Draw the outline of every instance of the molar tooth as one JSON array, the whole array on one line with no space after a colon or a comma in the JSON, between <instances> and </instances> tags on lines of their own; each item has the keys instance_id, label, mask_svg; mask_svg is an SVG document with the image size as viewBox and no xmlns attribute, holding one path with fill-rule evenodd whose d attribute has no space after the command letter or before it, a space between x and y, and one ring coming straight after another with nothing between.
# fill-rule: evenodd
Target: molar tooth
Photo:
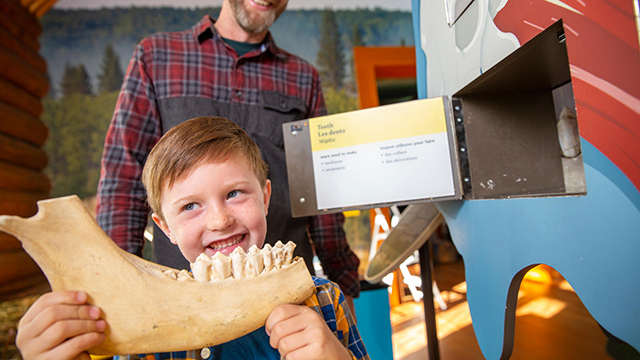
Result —
<instances>
[{"instance_id":1,"label":"molar tooth","mask_svg":"<svg viewBox=\"0 0 640 360\"><path fill-rule=\"evenodd\" d=\"M191 276L187 270L183 269L178 273L177 277L177 281L194 281L193 277Z\"/></svg>"},{"instance_id":2,"label":"molar tooth","mask_svg":"<svg viewBox=\"0 0 640 360\"><path fill-rule=\"evenodd\" d=\"M233 277L236 279L244 279L244 270L246 259L246 255L244 251L241 247L237 247L231 254L231 261Z\"/></svg>"},{"instance_id":3,"label":"molar tooth","mask_svg":"<svg viewBox=\"0 0 640 360\"><path fill-rule=\"evenodd\" d=\"M264 271L267 272L273 269L274 264L273 263L272 250L272 246L269 244L265 244L262 250L261 251L263 258Z\"/></svg>"},{"instance_id":4,"label":"molar tooth","mask_svg":"<svg viewBox=\"0 0 640 360\"><path fill-rule=\"evenodd\" d=\"M253 245L249 250L246 260L245 269L245 277L249 278L257 276L263 271L263 258L261 253L257 246Z\"/></svg>"},{"instance_id":5,"label":"molar tooth","mask_svg":"<svg viewBox=\"0 0 640 360\"><path fill-rule=\"evenodd\" d=\"M166 276L172 279L176 280L177 278L176 272L172 270L166 270L162 273Z\"/></svg>"},{"instance_id":6,"label":"molar tooth","mask_svg":"<svg viewBox=\"0 0 640 360\"><path fill-rule=\"evenodd\" d=\"M289 241L284 247L283 254L284 252L284 264L287 265L291 264L293 259L293 253L296 247L295 243L291 241Z\"/></svg>"},{"instance_id":7,"label":"molar tooth","mask_svg":"<svg viewBox=\"0 0 640 360\"><path fill-rule=\"evenodd\" d=\"M272 250L272 254L274 262L274 267L279 270L282 266L284 258L283 254L284 248L284 246L281 241L277 241Z\"/></svg>"},{"instance_id":8,"label":"molar tooth","mask_svg":"<svg viewBox=\"0 0 640 360\"><path fill-rule=\"evenodd\" d=\"M212 262L210 257L204 253L201 253L197 258L195 262L191 264L192 273L195 280L199 282L209 282L211 275Z\"/></svg>"},{"instance_id":9,"label":"molar tooth","mask_svg":"<svg viewBox=\"0 0 640 360\"><path fill-rule=\"evenodd\" d=\"M231 259L223 254L219 252L214 254L212 260L213 270L211 276L211 280L213 281L226 279L232 276Z\"/></svg>"},{"instance_id":10,"label":"molar tooth","mask_svg":"<svg viewBox=\"0 0 640 360\"><path fill-rule=\"evenodd\" d=\"M149 272L155 276L160 277L165 277L166 275L165 276L164 272L154 268L150 268L149 271Z\"/></svg>"}]
</instances>

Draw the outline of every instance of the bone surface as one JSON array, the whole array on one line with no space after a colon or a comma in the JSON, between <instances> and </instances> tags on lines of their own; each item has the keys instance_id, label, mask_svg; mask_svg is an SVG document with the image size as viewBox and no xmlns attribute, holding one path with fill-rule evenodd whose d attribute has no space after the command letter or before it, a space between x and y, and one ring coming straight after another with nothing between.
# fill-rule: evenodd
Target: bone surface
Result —
<instances>
[{"instance_id":1,"label":"bone surface","mask_svg":"<svg viewBox=\"0 0 640 360\"><path fill-rule=\"evenodd\" d=\"M258 275L239 279L232 277L232 259L219 253L215 254L210 262L205 258L201 259L202 267L191 276L187 271L180 271L146 261L119 248L100 228L77 196L38 201L39 212L29 219L13 216L0 216L0 229L17 237L26 251L42 269L54 291L63 290L85 291L89 296L89 303L99 306L108 324L105 343L90 349L90 354L111 355L177 351L187 349L198 349L230 341L263 326L268 316L276 306L287 303L301 303L315 292L313 281L302 259L298 258L280 269L264 270ZM268 249L256 250L252 253L261 253L266 260ZM247 254L241 254L244 258L243 266L247 263ZM194 279L206 280L207 275L209 281L201 282ZM252 270L258 265L249 265ZM249 273L243 268L242 274Z\"/></svg>"}]
</instances>

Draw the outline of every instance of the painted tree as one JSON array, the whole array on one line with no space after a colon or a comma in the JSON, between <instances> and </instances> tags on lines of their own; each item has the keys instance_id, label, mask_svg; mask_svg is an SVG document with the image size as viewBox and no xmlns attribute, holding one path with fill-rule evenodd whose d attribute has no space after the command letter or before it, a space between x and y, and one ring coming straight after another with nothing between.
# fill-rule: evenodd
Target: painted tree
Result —
<instances>
[{"instance_id":1,"label":"painted tree","mask_svg":"<svg viewBox=\"0 0 640 360\"><path fill-rule=\"evenodd\" d=\"M343 46L337 24L334 11L330 9L324 9L322 16L320 34L320 47L317 56L317 63L324 88L342 89L345 75L345 63L343 51Z\"/></svg>"},{"instance_id":2,"label":"painted tree","mask_svg":"<svg viewBox=\"0 0 640 360\"><path fill-rule=\"evenodd\" d=\"M73 66L67 63L62 77L60 86L62 95L62 97L68 97L74 94L92 95L90 78L83 64Z\"/></svg>"},{"instance_id":3,"label":"painted tree","mask_svg":"<svg viewBox=\"0 0 640 360\"><path fill-rule=\"evenodd\" d=\"M357 83L355 67L355 62L353 56L353 50L349 59L349 66L350 72L345 86L348 92L352 94L357 94ZM364 46L361 28L359 23L353 23L350 39L351 44L352 48L360 46Z\"/></svg>"},{"instance_id":4,"label":"painted tree","mask_svg":"<svg viewBox=\"0 0 640 360\"><path fill-rule=\"evenodd\" d=\"M122 84L124 75L120 66L118 56L115 52L111 44L107 44L104 53L100 72L98 75L98 93L110 92L119 90Z\"/></svg>"},{"instance_id":5,"label":"painted tree","mask_svg":"<svg viewBox=\"0 0 640 360\"><path fill-rule=\"evenodd\" d=\"M44 146L49 158L49 163L45 172L51 180L53 197L75 194L83 198L95 195L101 168L100 163L106 133L117 98L118 92L110 92L92 96L88 96L76 93L59 99L43 98L43 104L46 110L43 114L42 119L47 125L49 129L49 138Z\"/></svg>"},{"instance_id":6,"label":"painted tree","mask_svg":"<svg viewBox=\"0 0 640 360\"><path fill-rule=\"evenodd\" d=\"M352 28L351 39L352 47L360 46L364 46L365 45L363 41L362 34L362 32L359 24L354 24Z\"/></svg>"}]
</instances>

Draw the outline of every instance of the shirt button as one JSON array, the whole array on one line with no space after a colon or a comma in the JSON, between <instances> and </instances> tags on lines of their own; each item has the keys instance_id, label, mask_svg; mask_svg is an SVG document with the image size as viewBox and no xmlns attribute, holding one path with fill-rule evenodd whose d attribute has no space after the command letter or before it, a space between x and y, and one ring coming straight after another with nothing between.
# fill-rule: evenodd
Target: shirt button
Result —
<instances>
[{"instance_id":1,"label":"shirt button","mask_svg":"<svg viewBox=\"0 0 640 360\"><path fill-rule=\"evenodd\" d=\"M204 348L201 350L201 354L200 354L203 359L208 359L211 355L211 350L208 348Z\"/></svg>"},{"instance_id":2,"label":"shirt button","mask_svg":"<svg viewBox=\"0 0 640 360\"><path fill-rule=\"evenodd\" d=\"M237 90L236 92L236 96L240 97L242 95L242 91L241 90Z\"/></svg>"},{"instance_id":3,"label":"shirt button","mask_svg":"<svg viewBox=\"0 0 640 360\"><path fill-rule=\"evenodd\" d=\"M281 103L281 106L284 110L286 107L286 103L284 101Z\"/></svg>"}]
</instances>

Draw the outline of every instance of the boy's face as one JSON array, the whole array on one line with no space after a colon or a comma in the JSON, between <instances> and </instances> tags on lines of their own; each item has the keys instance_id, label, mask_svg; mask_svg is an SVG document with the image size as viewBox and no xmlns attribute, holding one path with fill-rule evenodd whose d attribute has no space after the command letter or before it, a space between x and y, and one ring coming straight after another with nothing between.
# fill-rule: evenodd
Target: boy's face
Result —
<instances>
[{"instance_id":1,"label":"boy's face","mask_svg":"<svg viewBox=\"0 0 640 360\"><path fill-rule=\"evenodd\" d=\"M204 252L211 257L218 251L228 256L238 245L246 251L254 244L261 248L264 242L267 229L266 218L271 192L271 186L269 180L263 188L247 161L232 157L220 163L205 163L195 168L193 172L180 181L176 181L171 188L165 187L161 203L161 208L164 215L164 221L154 213L152 217L173 243L178 245L182 253L190 262L194 262L198 255Z\"/></svg>"}]
</instances>

